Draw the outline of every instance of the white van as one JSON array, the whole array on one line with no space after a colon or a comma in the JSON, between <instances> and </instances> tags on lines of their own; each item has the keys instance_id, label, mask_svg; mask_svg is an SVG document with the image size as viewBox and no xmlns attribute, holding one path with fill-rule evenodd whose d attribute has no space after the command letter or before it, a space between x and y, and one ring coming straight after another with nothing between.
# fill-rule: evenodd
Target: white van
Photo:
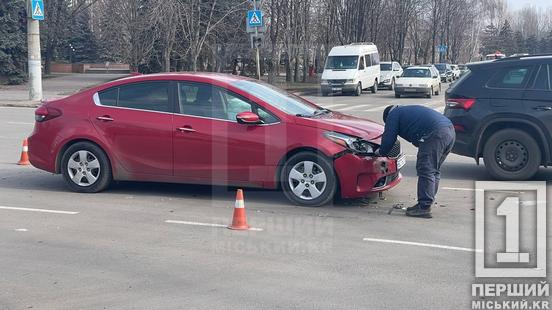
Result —
<instances>
[{"instance_id":1,"label":"white van","mask_svg":"<svg viewBox=\"0 0 552 310\"><path fill-rule=\"evenodd\" d=\"M363 89L370 89L372 93L376 93L378 89L378 80L380 76L379 55L378 50L376 45L372 43L353 43L348 45L333 47L328 56L322 76L321 83L321 92L323 96L336 92L351 93L357 96L361 95Z\"/></svg>"}]
</instances>

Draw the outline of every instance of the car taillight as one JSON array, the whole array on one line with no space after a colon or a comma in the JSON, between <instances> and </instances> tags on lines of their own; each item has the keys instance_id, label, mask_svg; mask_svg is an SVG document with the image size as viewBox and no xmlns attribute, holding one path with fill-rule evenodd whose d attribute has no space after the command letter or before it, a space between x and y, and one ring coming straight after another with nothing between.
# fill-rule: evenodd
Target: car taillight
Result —
<instances>
[{"instance_id":1,"label":"car taillight","mask_svg":"<svg viewBox=\"0 0 552 310\"><path fill-rule=\"evenodd\" d=\"M53 119L62 115L62 112L58 109L50 107L42 106L41 106L35 110L35 120L38 122L42 122Z\"/></svg>"},{"instance_id":2,"label":"car taillight","mask_svg":"<svg viewBox=\"0 0 552 310\"><path fill-rule=\"evenodd\" d=\"M449 98L446 102L447 107L451 109L463 109L466 111L470 110L476 101L476 99L471 99L457 98L453 99Z\"/></svg>"}]
</instances>

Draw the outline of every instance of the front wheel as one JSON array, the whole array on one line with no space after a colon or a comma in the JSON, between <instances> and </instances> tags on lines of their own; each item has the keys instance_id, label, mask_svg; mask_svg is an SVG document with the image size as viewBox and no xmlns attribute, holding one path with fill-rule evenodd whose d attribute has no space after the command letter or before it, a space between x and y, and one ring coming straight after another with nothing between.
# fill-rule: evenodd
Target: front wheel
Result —
<instances>
[{"instance_id":1,"label":"front wheel","mask_svg":"<svg viewBox=\"0 0 552 310\"><path fill-rule=\"evenodd\" d=\"M362 86L360 82L359 82L353 94L355 95L353 96L360 96L362 93Z\"/></svg>"},{"instance_id":2,"label":"front wheel","mask_svg":"<svg viewBox=\"0 0 552 310\"><path fill-rule=\"evenodd\" d=\"M531 178L537 173L541 163L541 151L538 144L532 136L523 131L515 129L505 129L495 133L487 140L483 154L485 166L492 177L499 180L526 180Z\"/></svg>"},{"instance_id":3,"label":"front wheel","mask_svg":"<svg viewBox=\"0 0 552 310\"><path fill-rule=\"evenodd\" d=\"M303 206L318 207L329 203L334 197L337 191L337 184L332 162L324 156L308 152L301 152L294 155L286 161L281 172L281 183L284 194L286 198L295 204Z\"/></svg>"},{"instance_id":4,"label":"front wheel","mask_svg":"<svg viewBox=\"0 0 552 310\"><path fill-rule=\"evenodd\" d=\"M371 87L370 88L371 93L377 93L378 89L378 85L377 80L375 80L373 86Z\"/></svg>"},{"instance_id":5,"label":"front wheel","mask_svg":"<svg viewBox=\"0 0 552 310\"><path fill-rule=\"evenodd\" d=\"M111 182L112 178L111 166L108 158L104 151L96 145L88 142L79 142L70 146L63 154L61 161L61 172L68 187L75 192L90 193L94 193L99 192L107 188Z\"/></svg>"}]
</instances>

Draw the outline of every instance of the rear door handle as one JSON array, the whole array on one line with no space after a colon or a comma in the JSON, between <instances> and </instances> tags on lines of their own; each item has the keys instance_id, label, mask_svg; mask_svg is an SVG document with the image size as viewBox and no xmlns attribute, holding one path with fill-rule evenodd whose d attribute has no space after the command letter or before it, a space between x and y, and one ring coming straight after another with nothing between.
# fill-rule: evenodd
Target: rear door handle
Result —
<instances>
[{"instance_id":1,"label":"rear door handle","mask_svg":"<svg viewBox=\"0 0 552 310\"><path fill-rule=\"evenodd\" d=\"M179 131L182 132L195 132L197 131L189 126L184 126L176 129Z\"/></svg>"},{"instance_id":2,"label":"rear door handle","mask_svg":"<svg viewBox=\"0 0 552 310\"><path fill-rule=\"evenodd\" d=\"M533 109L539 111L548 111L552 110L552 106L536 106L538 107L534 107Z\"/></svg>"},{"instance_id":3,"label":"rear door handle","mask_svg":"<svg viewBox=\"0 0 552 310\"><path fill-rule=\"evenodd\" d=\"M114 119L107 115L103 115L105 116L98 116L97 119L98 120L106 122L110 122L115 120Z\"/></svg>"}]
</instances>

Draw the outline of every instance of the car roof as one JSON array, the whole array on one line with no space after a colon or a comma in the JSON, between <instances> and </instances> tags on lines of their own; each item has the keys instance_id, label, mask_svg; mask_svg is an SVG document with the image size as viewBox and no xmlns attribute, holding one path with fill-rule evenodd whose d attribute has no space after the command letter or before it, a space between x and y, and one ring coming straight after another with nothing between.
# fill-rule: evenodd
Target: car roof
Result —
<instances>
[{"instance_id":1,"label":"car roof","mask_svg":"<svg viewBox=\"0 0 552 310\"><path fill-rule=\"evenodd\" d=\"M502 66L502 65L506 66L518 63L529 64L531 65L536 64L541 64L543 60L552 60L552 54L541 54L537 55L532 55L526 56L528 55L522 56L523 55L512 57L508 57L500 59L488 60L470 63L466 64L470 69L474 69L492 66Z\"/></svg>"},{"instance_id":2,"label":"car roof","mask_svg":"<svg viewBox=\"0 0 552 310\"><path fill-rule=\"evenodd\" d=\"M423 69L428 70L432 67L426 66L414 66L406 68L407 69Z\"/></svg>"}]
</instances>

